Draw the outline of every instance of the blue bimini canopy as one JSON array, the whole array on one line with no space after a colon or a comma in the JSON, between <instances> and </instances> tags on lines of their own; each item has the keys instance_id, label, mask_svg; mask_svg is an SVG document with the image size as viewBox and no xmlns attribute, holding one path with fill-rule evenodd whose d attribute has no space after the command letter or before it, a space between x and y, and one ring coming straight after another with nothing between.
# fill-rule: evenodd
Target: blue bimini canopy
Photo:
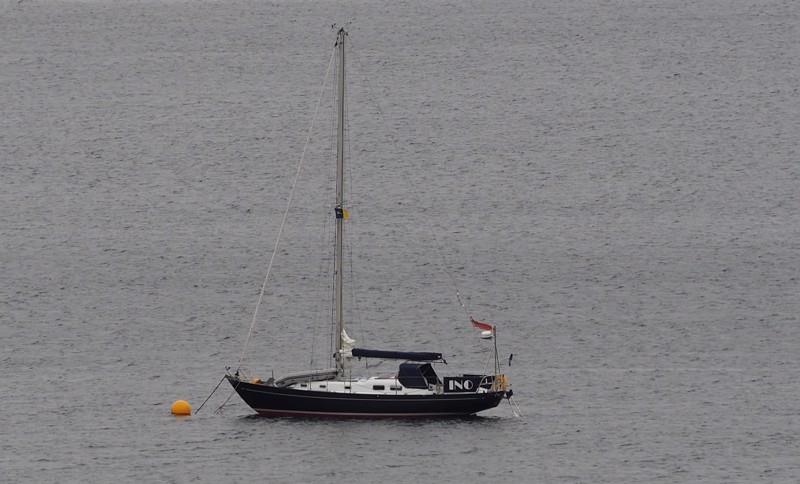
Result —
<instances>
[{"instance_id":1,"label":"blue bimini canopy","mask_svg":"<svg viewBox=\"0 0 800 484\"><path fill-rule=\"evenodd\" d=\"M429 384L434 385L441 382L430 363L401 363L399 367L398 376L399 381L405 388L416 388L427 389Z\"/></svg>"},{"instance_id":2,"label":"blue bimini canopy","mask_svg":"<svg viewBox=\"0 0 800 484\"><path fill-rule=\"evenodd\" d=\"M437 361L442 360L442 354L433 352L409 352L401 351L377 350L357 348L352 348L352 356L359 358L371 358L392 359L412 361Z\"/></svg>"}]
</instances>

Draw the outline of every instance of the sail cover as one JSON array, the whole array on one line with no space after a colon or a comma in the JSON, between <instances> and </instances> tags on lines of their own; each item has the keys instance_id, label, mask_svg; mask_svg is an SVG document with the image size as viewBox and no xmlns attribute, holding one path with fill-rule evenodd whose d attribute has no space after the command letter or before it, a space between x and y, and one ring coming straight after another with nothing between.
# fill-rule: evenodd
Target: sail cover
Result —
<instances>
[{"instance_id":1,"label":"sail cover","mask_svg":"<svg viewBox=\"0 0 800 484\"><path fill-rule=\"evenodd\" d=\"M352 356L360 358L371 358L392 359L414 361L435 361L442 360L442 354L433 352L411 352L401 351L379 350L356 348L352 348Z\"/></svg>"}]
</instances>

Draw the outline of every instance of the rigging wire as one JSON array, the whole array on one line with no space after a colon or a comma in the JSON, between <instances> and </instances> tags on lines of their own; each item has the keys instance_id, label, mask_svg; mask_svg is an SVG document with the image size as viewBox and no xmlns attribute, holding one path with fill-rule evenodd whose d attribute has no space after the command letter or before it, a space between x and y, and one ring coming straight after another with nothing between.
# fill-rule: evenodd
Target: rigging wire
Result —
<instances>
[{"instance_id":1,"label":"rigging wire","mask_svg":"<svg viewBox=\"0 0 800 484\"><path fill-rule=\"evenodd\" d=\"M447 275L451 284L452 289L455 293L456 300L464 312L465 319L472 323L473 319L467 306L461 296L459 286L452 272L448 268L447 261L435 231L431 225L428 217L422 217L424 226L428 231L433 239L435 249L441 260L441 268ZM367 87L367 93L371 101L376 107L379 117L385 121L385 116L380 104L373 94L373 90L369 78L365 76ZM496 332L493 336L494 348L494 359L495 373L499 373L500 366L496 343ZM356 49L351 40L351 51L363 74L366 72L363 67ZM520 414L519 408L516 402L511 402L509 397L509 402L512 406L512 410L515 410L515 415ZM485 364L485 370L488 369L492 356L492 352L489 352L489 357ZM391 142L397 152L397 141L395 137L391 137ZM416 194L419 200L418 191L412 190Z\"/></svg>"},{"instance_id":2,"label":"rigging wire","mask_svg":"<svg viewBox=\"0 0 800 484\"><path fill-rule=\"evenodd\" d=\"M330 293L329 346L329 366L335 365L335 345L334 341L337 336L335 335L337 326L336 319L336 297L335 286L337 265L336 262L336 250L334 244L331 255L333 269L330 273L330 286L333 290ZM331 104L332 112L336 112L337 108L337 98L336 94L337 90L331 84ZM334 68L334 76L337 80L339 76L339 71L342 67L338 55ZM331 116L331 134L336 130L336 116ZM331 151L334 151L333 136L331 139Z\"/></svg>"},{"instance_id":3,"label":"rigging wire","mask_svg":"<svg viewBox=\"0 0 800 484\"><path fill-rule=\"evenodd\" d=\"M323 290L325 294L329 291L333 294L332 288L333 278L322 278L326 274L333 274L331 267L333 263L333 257L326 257L326 249L329 238L329 228L332 232L333 228L329 223L329 206L327 202L324 202L320 213L323 214L323 230L321 236L320 246L322 255L320 262L319 269L317 273L320 280L325 280ZM313 315L314 319L312 326L312 338L310 368L313 369L316 355L316 339L318 322L324 320L324 308L321 308L325 299L324 294L317 298L317 301ZM328 149L327 153L331 153L335 152L336 124L335 117L331 115L330 119L328 141ZM335 88L334 83L330 83L330 87L329 98L331 102L330 111L334 113L336 109ZM331 325L333 320L333 299L330 300L331 307L330 309ZM326 180L325 188L331 185L331 179L329 176ZM324 187L321 192L326 192Z\"/></svg>"},{"instance_id":4,"label":"rigging wire","mask_svg":"<svg viewBox=\"0 0 800 484\"><path fill-rule=\"evenodd\" d=\"M303 166L307 149L310 144L312 134L322 100L330 69L334 59L336 50L333 48L331 55L322 83L319 96L301 155L292 184L286 208L283 215L276 239L274 248L268 264L267 271L261 287L258 299L253 314L252 320L237 365L237 371L241 368L257 319L258 311L263 300L267 284L279 246L280 242L292 203L295 191Z\"/></svg>"},{"instance_id":5,"label":"rigging wire","mask_svg":"<svg viewBox=\"0 0 800 484\"><path fill-rule=\"evenodd\" d=\"M441 247L442 247L435 232L426 219L425 220L425 224L434 240L434 246L442 261L442 268L447 275L455 291L455 295L458 302L464 311L466 319L470 321L472 320L469 310L462 300L459 288L454 276L450 270L448 270L448 265Z\"/></svg>"},{"instance_id":6,"label":"rigging wire","mask_svg":"<svg viewBox=\"0 0 800 484\"><path fill-rule=\"evenodd\" d=\"M322 302L325 298L322 294L321 297L315 297L315 308L312 314L311 343L310 370L314 368L316 343L317 325L316 323L320 318ZM321 235L320 247L325 247L327 239L329 225L328 222L329 218L327 206L320 212L324 214L323 227ZM321 279L322 275L327 273L326 260L327 258L323 255L320 259L317 275L318 279L325 281L325 283L319 283L319 287L324 285L324 290L328 290L327 278Z\"/></svg>"},{"instance_id":7,"label":"rigging wire","mask_svg":"<svg viewBox=\"0 0 800 484\"><path fill-rule=\"evenodd\" d=\"M360 326L362 322L358 300L359 291L355 274L355 259L353 256L353 247L356 246L356 251L358 254L359 232L349 230L351 236L348 240L347 246L349 262L351 290L350 293L350 298L352 305L352 317L351 322L355 322ZM352 182L353 184L352 162L345 165L348 172L347 180L348 188L345 194L349 194L349 200L352 200L351 208L356 205ZM345 127L346 133L351 133L349 108L347 103L345 103ZM351 136L345 136L347 155L347 159L353 160L351 141ZM363 344L367 344L362 331L360 335L358 331L351 336L359 335ZM354 228L357 224L357 219L350 222L349 226Z\"/></svg>"},{"instance_id":8,"label":"rigging wire","mask_svg":"<svg viewBox=\"0 0 800 484\"><path fill-rule=\"evenodd\" d=\"M468 321L472 319L469 311L462 299L458 285L452 273L448 268L447 262L441 248L442 247L427 217L423 217L423 223L433 238L435 249L441 258L443 271L447 274L455 294L457 301L463 310ZM370 99L377 109L379 117L385 122L385 116L380 104L373 95L373 90L369 79L365 74L365 79L367 86L367 93ZM352 55L356 60L362 73L366 73L352 40L350 40ZM391 141L397 152L397 140L393 135ZM413 193L418 193L415 189Z\"/></svg>"},{"instance_id":9,"label":"rigging wire","mask_svg":"<svg viewBox=\"0 0 800 484\"><path fill-rule=\"evenodd\" d=\"M217 390L226 377L224 375L211 392L202 403L195 412L195 415L200 412L200 411L206 403Z\"/></svg>"}]
</instances>

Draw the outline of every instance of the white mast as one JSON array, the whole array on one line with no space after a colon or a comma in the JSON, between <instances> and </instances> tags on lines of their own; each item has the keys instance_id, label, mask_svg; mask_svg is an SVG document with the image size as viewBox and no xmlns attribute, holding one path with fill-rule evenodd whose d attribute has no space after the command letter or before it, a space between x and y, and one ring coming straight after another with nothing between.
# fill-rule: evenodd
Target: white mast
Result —
<instances>
[{"instance_id":1,"label":"white mast","mask_svg":"<svg viewBox=\"0 0 800 484\"><path fill-rule=\"evenodd\" d=\"M344 324L343 309L343 226L345 210L343 206L344 202L344 110L345 84L345 55L344 44L346 32L343 27L338 31L337 42L339 56L338 77L337 151L336 188L336 203L335 210L336 224L334 269L335 273L334 289L335 293L335 307L336 329L335 339L336 345L335 357L337 369L341 374L344 368L344 358L342 354Z\"/></svg>"}]
</instances>

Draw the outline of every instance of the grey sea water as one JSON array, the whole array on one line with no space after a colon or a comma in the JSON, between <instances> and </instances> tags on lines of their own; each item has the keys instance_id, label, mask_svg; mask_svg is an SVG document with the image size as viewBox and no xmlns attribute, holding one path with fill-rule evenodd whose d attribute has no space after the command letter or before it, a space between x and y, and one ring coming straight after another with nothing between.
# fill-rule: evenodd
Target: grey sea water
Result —
<instances>
[{"instance_id":1,"label":"grey sea water","mask_svg":"<svg viewBox=\"0 0 800 484\"><path fill-rule=\"evenodd\" d=\"M0 383L0 466L3 482L506 482L511 483L800 482L800 160L797 147L800 136L800 6L792 1L438 2L179 2L45 1L4 1L0 11ZM185 397L197 408L242 349L335 38L330 24L350 22L349 223L348 317L352 335L367 346L444 351L453 370L482 368L487 353L455 299L457 286L474 317L497 323L502 355L516 354L509 374L525 418L514 418L507 404L470 420L350 422L258 419L236 396L218 413L230 389L223 387L199 414L185 419L169 415L169 403ZM330 98L325 94L285 234L244 364L261 376L324 365L329 345L329 246L332 172Z\"/></svg>"}]
</instances>

